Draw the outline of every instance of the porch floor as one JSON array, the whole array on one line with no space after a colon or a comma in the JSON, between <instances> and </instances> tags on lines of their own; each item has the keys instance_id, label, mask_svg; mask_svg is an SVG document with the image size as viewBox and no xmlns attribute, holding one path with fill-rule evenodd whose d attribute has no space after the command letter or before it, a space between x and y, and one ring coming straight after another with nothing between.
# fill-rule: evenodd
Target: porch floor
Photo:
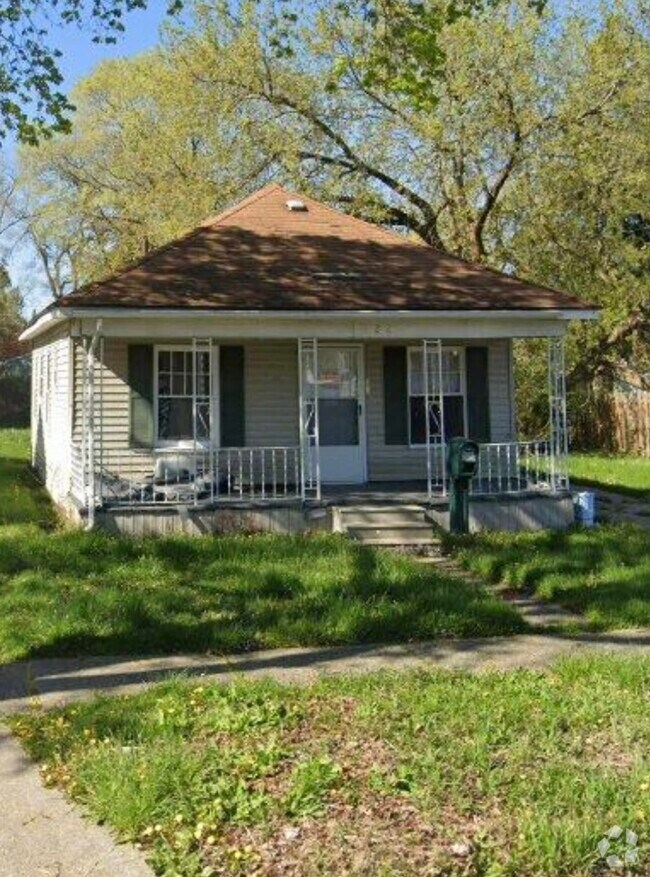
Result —
<instances>
[{"instance_id":1,"label":"porch floor","mask_svg":"<svg viewBox=\"0 0 650 877\"><path fill-rule=\"evenodd\" d=\"M426 479L409 481L385 482L369 482L362 484L322 484L320 501L309 497L305 502L299 496L279 497L273 498L270 490L263 496L234 495L230 497L200 498L196 505L189 499L180 499L154 503L143 500L132 502L105 497L103 505L105 509L124 507L139 508L191 507L212 508L222 507L238 508L297 507L318 508L338 506L431 506L448 507L448 496L443 496L439 487L435 488L431 501L428 500ZM495 500L504 501L543 496L549 497L567 495L568 491L560 492L527 490L525 480L516 478L482 479L474 486L473 501Z\"/></svg>"},{"instance_id":2,"label":"porch floor","mask_svg":"<svg viewBox=\"0 0 650 877\"><path fill-rule=\"evenodd\" d=\"M381 506L390 505L425 505L428 501L426 480L421 481L381 482L370 482L362 484L321 485L321 504L326 505L346 506L373 505ZM445 501L441 495L440 502Z\"/></svg>"},{"instance_id":3,"label":"porch floor","mask_svg":"<svg viewBox=\"0 0 650 877\"><path fill-rule=\"evenodd\" d=\"M443 496L439 489L435 490L430 503L427 494L427 484L425 480L393 482L371 482L355 485L321 485L321 505L327 506L384 505L417 505L448 506L448 496ZM474 493L471 497L472 501L497 500L501 502L511 499L516 500L528 497L565 495L569 491L564 491L560 494L544 491L526 490L526 483L524 479L513 477L496 479L480 479L478 484L474 483Z\"/></svg>"}]
</instances>

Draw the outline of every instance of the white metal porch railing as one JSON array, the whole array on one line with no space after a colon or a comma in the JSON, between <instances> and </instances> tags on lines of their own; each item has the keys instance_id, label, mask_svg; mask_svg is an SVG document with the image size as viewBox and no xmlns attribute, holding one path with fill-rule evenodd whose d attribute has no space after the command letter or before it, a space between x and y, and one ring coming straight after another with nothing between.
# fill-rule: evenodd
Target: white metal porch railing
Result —
<instances>
[{"instance_id":1,"label":"white metal porch railing","mask_svg":"<svg viewBox=\"0 0 650 877\"><path fill-rule=\"evenodd\" d=\"M479 458L476 476L470 481L470 491L474 496L538 493L556 493L570 489L565 456L557 454L551 439L521 442L484 443L479 445ZM429 447L428 484L428 494L431 499L447 495L449 485L445 474L446 468L447 445L438 443Z\"/></svg>"},{"instance_id":2,"label":"white metal porch railing","mask_svg":"<svg viewBox=\"0 0 650 877\"><path fill-rule=\"evenodd\" d=\"M130 451L103 449L102 464L94 466L94 482L91 482L90 467L83 473L79 465L73 466L72 491L85 505L94 497L97 505L204 505L226 501L234 502L296 500L301 498L300 447L260 447L175 449L157 452L153 467L150 457Z\"/></svg>"},{"instance_id":3,"label":"white metal porch railing","mask_svg":"<svg viewBox=\"0 0 650 877\"><path fill-rule=\"evenodd\" d=\"M568 477L566 469L565 458L555 454L551 440L540 440L536 441L495 443L480 444L479 457L477 474L470 484L470 492L475 495L494 495L536 493L555 493L569 488Z\"/></svg>"},{"instance_id":4,"label":"white metal porch railing","mask_svg":"<svg viewBox=\"0 0 650 877\"><path fill-rule=\"evenodd\" d=\"M173 450L157 452L153 467L150 456L131 451L103 449L103 466L94 468L94 481L90 481L91 466L83 463L80 447L73 447L71 491L83 504L136 506L145 505L207 505L224 502L243 503L303 500L301 447L233 448ZM552 443L547 440L480 444L478 471L469 488L473 496L540 494L551 494L568 489L568 479L562 460L554 456ZM431 469L432 499L446 496L447 483L444 477L446 445L431 446Z\"/></svg>"}]
</instances>

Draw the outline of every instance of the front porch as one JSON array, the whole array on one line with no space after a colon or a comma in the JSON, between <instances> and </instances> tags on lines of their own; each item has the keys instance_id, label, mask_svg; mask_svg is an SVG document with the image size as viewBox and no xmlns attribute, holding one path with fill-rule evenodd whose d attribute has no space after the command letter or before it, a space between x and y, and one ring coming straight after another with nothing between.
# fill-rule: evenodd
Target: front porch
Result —
<instances>
[{"instance_id":1,"label":"front porch","mask_svg":"<svg viewBox=\"0 0 650 877\"><path fill-rule=\"evenodd\" d=\"M152 405L156 436L171 424L186 423L182 440L159 442L145 448L115 437L120 426L111 408L116 394L116 375L131 394L130 410L121 414L141 429L142 414L132 375L120 376L113 340L103 338L100 327L78 345L79 402L72 444L70 496L90 526L96 517L136 510L155 517L156 509L238 510L245 527L253 510L294 508L305 514L288 529L302 529L327 515L329 509L345 506L418 506L444 513L449 489L445 465L447 440L457 433L475 436L482 419L488 432L509 432L503 425L514 421L514 402L501 351L510 340L490 342L493 348L469 346L469 342L423 339L403 347L301 339L294 342L296 389L291 390L290 343L281 346L282 370L268 378L262 394L251 399L261 372L249 347L249 372L234 376L240 397L233 400L244 411L243 395L252 413L240 431L241 439L263 431L254 424L256 413L264 404L280 436L291 436L295 416L296 442L283 444L223 446L226 433L233 438L232 415L225 412L223 398L234 395L224 381L225 361L218 342L194 337L184 346L151 348L159 392ZM536 441L479 441L479 467L470 487L474 501L566 497L569 486L566 468L566 414L562 337L549 337L549 435ZM391 412L395 391L386 372L403 348L406 401ZM402 446L393 442L395 411L404 416L408 437ZM480 411L472 415L477 389L492 399L496 415ZM182 363L182 393L168 401L177 379L173 356ZM271 355L280 358L277 345L264 354L267 371L272 372ZM470 374L470 351L484 373ZM286 409L275 411L275 397Z\"/></svg>"},{"instance_id":2,"label":"front porch","mask_svg":"<svg viewBox=\"0 0 650 877\"><path fill-rule=\"evenodd\" d=\"M298 533L316 530L347 533L372 544L433 545L433 529L449 530L449 500L441 494L429 500L425 481L402 484L371 483L353 487L324 487L320 501L242 499L238 500L207 502L112 503L96 508L92 524L106 530L132 536L171 535L181 534L194 535L249 532ZM574 513L570 493L532 492L472 494L470 505L470 532L497 530L564 529L572 523ZM88 511L76 509L75 520L88 523ZM426 533L412 531L422 526L422 522L429 524ZM371 540L361 538L364 530Z\"/></svg>"}]
</instances>

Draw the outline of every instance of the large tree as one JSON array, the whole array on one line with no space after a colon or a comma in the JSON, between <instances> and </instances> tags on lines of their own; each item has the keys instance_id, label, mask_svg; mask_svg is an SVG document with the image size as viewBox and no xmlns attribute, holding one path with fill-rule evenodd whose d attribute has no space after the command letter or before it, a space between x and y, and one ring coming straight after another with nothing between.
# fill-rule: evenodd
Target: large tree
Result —
<instances>
[{"instance_id":1,"label":"large tree","mask_svg":"<svg viewBox=\"0 0 650 877\"><path fill-rule=\"evenodd\" d=\"M18 356L25 351L18 339L25 325L23 310L23 300L19 290L12 283L5 264L0 263L0 363Z\"/></svg>"},{"instance_id":2,"label":"large tree","mask_svg":"<svg viewBox=\"0 0 650 877\"><path fill-rule=\"evenodd\" d=\"M42 242L59 247L71 236L79 250L75 257L78 282L110 270L152 244L159 243L273 175L371 219L396 226L434 246L574 292L606 308L601 325L576 330L569 363L575 383L585 383L632 354L641 372L647 359L648 239L650 168L648 164L650 48L643 12L613 0L594 15L515 2L457 5L401 2L327 4L250 2L193 3L183 21L169 28L164 47L143 58L102 66L74 95L79 108L74 134L24 155L23 179L39 206L36 230Z\"/></svg>"},{"instance_id":3,"label":"large tree","mask_svg":"<svg viewBox=\"0 0 650 877\"><path fill-rule=\"evenodd\" d=\"M154 246L159 245L188 229L244 191L248 181L262 178L272 160L252 140L241 137L241 122L234 107L221 106L217 117L206 111L202 91L168 53L152 52L131 60L105 62L73 94L79 109L72 134L23 151L21 177L26 225L44 269L54 297L83 282L116 269Z\"/></svg>"},{"instance_id":4,"label":"large tree","mask_svg":"<svg viewBox=\"0 0 650 877\"><path fill-rule=\"evenodd\" d=\"M0 426L26 426L29 421L29 367L24 358L26 347L18 339L25 325L23 310L23 300L19 290L13 285L5 265L0 262Z\"/></svg>"}]
</instances>

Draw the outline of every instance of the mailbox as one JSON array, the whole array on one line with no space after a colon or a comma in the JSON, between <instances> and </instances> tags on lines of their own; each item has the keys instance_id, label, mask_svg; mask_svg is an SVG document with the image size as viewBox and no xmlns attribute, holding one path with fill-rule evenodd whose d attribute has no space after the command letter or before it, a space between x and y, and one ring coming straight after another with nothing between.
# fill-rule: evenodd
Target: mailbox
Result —
<instances>
[{"instance_id":1,"label":"mailbox","mask_svg":"<svg viewBox=\"0 0 650 877\"><path fill-rule=\"evenodd\" d=\"M469 486L471 478L476 474L479 460L479 446L475 442L462 438L452 438L448 445L447 468L450 479L450 532L455 533L467 533L469 529Z\"/></svg>"},{"instance_id":2,"label":"mailbox","mask_svg":"<svg viewBox=\"0 0 650 877\"><path fill-rule=\"evenodd\" d=\"M448 473L452 479L461 478L471 479L476 473L478 465L479 447L475 442L462 438L454 438L449 442L448 455Z\"/></svg>"}]
</instances>

